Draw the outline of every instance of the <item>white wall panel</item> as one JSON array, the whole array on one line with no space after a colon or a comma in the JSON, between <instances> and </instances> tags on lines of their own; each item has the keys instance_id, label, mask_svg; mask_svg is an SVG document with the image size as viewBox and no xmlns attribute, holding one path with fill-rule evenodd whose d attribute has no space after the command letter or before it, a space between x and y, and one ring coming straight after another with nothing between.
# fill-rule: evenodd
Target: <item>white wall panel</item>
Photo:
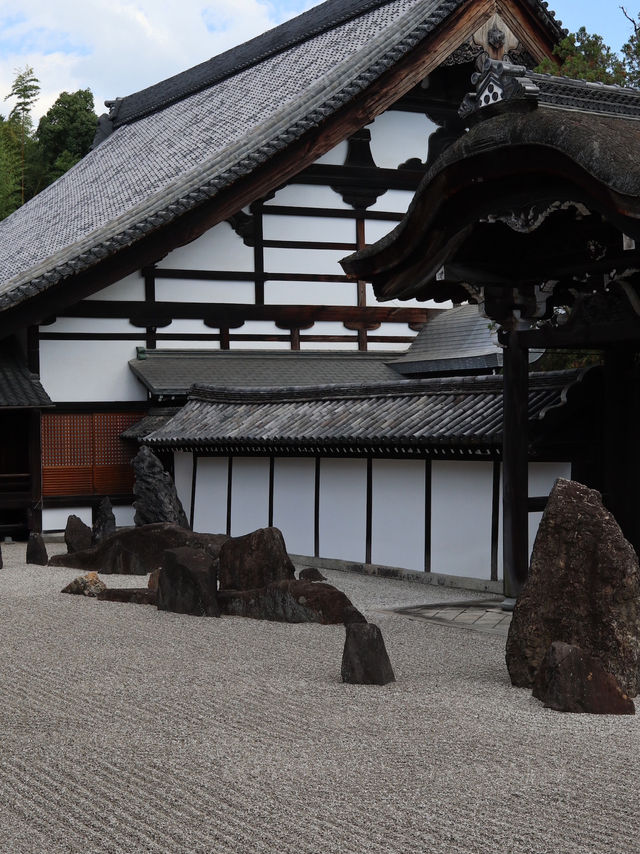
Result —
<instances>
[{"instance_id":1,"label":"white wall panel","mask_svg":"<svg viewBox=\"0 0 640 854\"><path fill-rule=\"evenodd\" d=\"M268 526L269 484L269 458L244 458L238 457L233 460L232 492L231 507L231 536L239 536L253 531L259 528Z\"/></svg>"},{"instance_id":2,"label":"white wall panel","mask_svg":"<svg viewBox=\"0 0 640 854\"><path fill-rule=\"evenodd\" d=\"M397 226L399 222L386 220L367 220L365 223L365 240L367 244L373 244L385 236Z\"/></svg>"},{"instance_id":3,"label":"white wall panel","mask_svg":"<svg viewBox=\"0 0 640 854\"><path fill-rule=\"evenodd\" d=\"M40 342L41 370L41 381L52 400L72 402L146 400L146 392L142 384L135 378L128 365L129 360L136 359L136 346L145 346L145 340L135 341L71 341L45 340Z\"/></svg>"},{"instance_id":4,"label":"white wall panel","mask_svg":"<svg viewBox=\"0 0 640 854\"><path fill-rule=\"evenodd\" d=\"M432 551L431 568L433 572L480 578L490 579L491 559L492 477L492 463L467 461L435 461L432 466L432 494L431 535Z\"/></svg>"},{"instance_id":5,"label":"white wall panel","mask_svg":"<svg viewBox=\"0 0 640 854\"><path fill-rule=\"evenodd\" d=\"M195 350L220 350L220 342L216 340L180 340L182 339L171 340L159 339L157 343L158 348L166 349ZM218 330L207 328L207 332L211 334L217 334ZM160 331L165 333L165 328Z\"/></svg>"},{"instance_id":6,"label":"white wall panel","mask_svg":"<svg viewBox=\"0 0 640 854\"><path fill-rule=\"evenodd\" d=\"M317 250L264 248L264 265L267 273L327 274L332 275L344 275L344 271L338 262L345 256L345 252L341 250Z\"/></svg>"},{"instance_id":7,"label":"white wall panel","mask_svg":"<svg viewBox=\"0 0 640 854\"><path fill-rule=\"evenodd\" d=\"M325 208L343 210L353 210L353 208L342 200L342 197L329 187L325 186L299 185L292 184L281 189L275 195L264 207L265 211L272 205Z\"/></svg>"},{"instance_id":8,"label":"white wall panel","mask_svg":"<svg viewBox=\"0 0 640 854\"><path fill-rule=\"evenodd\" d=\"M425 554L425 461L399 460L374 460L372 464L372 563L394 566L423 571Z\"/></svg>"},{"instance_id":9,"label":"white wall panel","mask_svg":"<svg viewBox=\"0 0 640 854\"><path fill-rule=\"evenodd\" d=\"M67 507L45 508L42 512L42 523L44 532L57 531L65 530L67 522L68 516L73 514L79 517L87 526L92 526L92 511L91 507L80 507L71 506Z\"/></svg>"},{"instance_id":10,"label":"white wall panel","mask_svg":"<svg viewBox=\"0 0 640 854\"><path fill-rule=\"evenodd\" d=\"M113 511L115 518L117 527L129 527L134 525L135 509L131 506L114 506Z\"/></svg>"},{"instance_id":11,"label":"white wall panel","mask_svg":"<svg viewBox=\"0 0 640 854\"><path fill-rule=\"evenodd\" d=\"M388 190L381 196L380 196L374 204L367 209L371 211L376 211L398 213L405 214L413 198L414 194L411 190Z\"/></svg>"},{"instance_id":12,"label":"white wall panel","mask_svg":"<svg viewBox=\"0 0 640 854\"><path fill-rule=\"evenodd\" d=\"M320 556L361 562L365 561L366 539L366 461L349 459L322 459L320 470L320 503L319 514Z\"/></svg>"},{"instance_id":13,"label":"white wall panel","mask_svg":"<svg viewBox=\"0 0 640 854\"><path fill-rule=\"evenodd\" d=\"M348 147L348 143L345 139L317 160L316 163L333 165L343 165L347 155Z\"/></svg>"},{"instance_id":14,"label":"white wall panel","mask_svg":"<svg viewBox=\"0 0 640 854\"><path fill-rule=\"evenodd\" d=\"M356 243L356 227L355 220L350 218L339 218L299 216L269 215L265 214L263 218L263 235L265 240L310 241L339 242ZM345 257L346 251L341 251L340 257Z\"/></svg>"},{"instance_id":15,"label":"white wall panel","mask_svg":"<svg viewBox=\"0 0 640 854\"><path fill-rule=\"evenodd\" d=\"M139 270L115 283L87 297L88 300L131 301L144 301L145 297L145 291L144 278Z\"/></svg>"},{"instance_id":16,"label":"white wall panel","mask_svg":"<svg viewBox=\"0 0 640 854\"><path fill-rule=\"evenodd\" d=\"M221 222L192 242L173 250L162 260L158 266L174 270L230 270L241 271L253 269L253 250L251 246L246 246L227 222Z\"/></svg>"},{"instance_id":17,"label":"white wall panel","mask_svg":"<svg viewBox=\"0 0 640 854\"><path fill-rule=\"evenodd\" d=\"M72 317L58 317L55 323L40 327L41 333L86 333L90 334L119 333L135 333L138 328L130 324L127 318L94 318Z\"/></svg>"},{"instance_id":18,"label":"white wall panel","mask_svg":"<svg viewBox=\"0 0 640 854\"><path fill-rule=\"evenodd\" d=\"M390 110L378 116L372 124L368 126L371 133L371 150L375 161L378 166L384 168L396 168L408 159L417 157L424 162L428 156L428 139L437 126L423 114Z\"/></svg>"},{"instance_id":19,"label":"white wall panel","mask_svg":"<svg viewBox=\"0 0 640 854\"><path fill-rule=\"evenodd\" d=\"M246 335L258 335L267 336L274 335L285 336L285 341L246 341L230 340L230 349L236 350L241 349L245 350L266 349L290 349L290 340L288 330L279 329L273 321L246 321L240 328L230 330L231 335L237 334Z\"/></svg>"},{"instance_id":20,"label":"white wall panel","mask_svg":"<svg viewBox=\"0 0 640 854\"><path fill-rule=\"evenodd\" d=\"M164 279L158 278L155 285L156 300L160 302L215 303L232 303L253 304L255 300L255 282L209 281L199 281L184 279Z\"/></svg>"},{"instance_id":21,"label":"white wall panel","mask_svg":"<svg viewBox=\"0 0 640 854\"><path fill-rule=\"evenodd\" d=\"M394 342L396 343L385 343L369 341L368 340L367 347L369 351L373 351L395 353L401 354L405 352L410 345ZM400 378L400 374L397 376Z\"/></svg>"},{"instance_id":22,"label":"white wall panel","mask_svg":"<svg viewBox=\"0 0 640 854\"><path fill-rule=\"evenodd\" d=\"M193 472L193 457L192 452L174 451L174 479L177 493L188 520L190 516Z\"/></svg>"},{"instance_id":23,"label":"white wall panel","mask_svg":"<svg viewBox=\"0 0 640 854\"><path fill-rule=\"evenodd\" d=\"M357 306L357 287L356 283L310 282L288 282L268 281L265 285L265 305L288 305L292 304Z\"/></svg>"},{"instance_id":24,"label":"white wall panel","mask_svg":"<svg viewBox=\"0 0 640 854\"><path fill-rule=\"evenodd\" d=\"M226 533L227 513L228 458L211 458L199 457L197 464L196 490L193 527L195 531L207 533Z\"/></svg>"},{"instance_id":25,"label":"white wall panel","mask_svg":"<svg viewBox=\"0 0 640 854\"><path fill-rule=\"evenodd\" d=\"M330 351L335 350L346 351L357 350L358 348L357 339L353 341L344 342L318 341L301 341L301 350L305 350ZM357 333L349 333L346 329L344 334L351 334L355 336Z\"/></svg>"},{"instance_id":26,"label":"white wall panel","mask_svg":"<svg viewBox=\"0 0 640 854\"><path fill-rule=\"evenodd\" d=\"M314 551L315 466L315 459L280 458L275 460L274 469L274 509L273 524L282 531L288 551L295 554L313 555Z\"/></svg>"},{"instance_id":27,"label":"white wall panel","mask_svg":"<svg viewBox=\"0 0 640 854\"><path fill-rule=\"evenodd\" d=\"M570 480L571 474L571 464L567 462L551 462L547 463L529 463L528 492L529 497L543 497L549 494L557 478L562 477ZM528 513L529 554L531 554L540 522L543 514L539 513Z\"/></svg>"}]
</instances>

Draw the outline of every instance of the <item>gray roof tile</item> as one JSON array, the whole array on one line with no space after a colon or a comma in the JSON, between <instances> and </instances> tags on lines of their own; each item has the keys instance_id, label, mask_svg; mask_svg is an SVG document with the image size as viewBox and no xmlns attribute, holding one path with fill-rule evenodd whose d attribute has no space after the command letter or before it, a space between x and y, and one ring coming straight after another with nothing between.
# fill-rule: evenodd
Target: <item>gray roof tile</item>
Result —
<instances>
[{"instance_id":1,"label":"gray roof tile","mask_svg":"<svg viewBox=\"0 0 640 854\"><path fill-rule=\"evenodd\" d=\"M375 449L395 453L415 449L461 448L473 453L491 453L499 448L502 438L502 378L490 376L416 381L400 381L393 384L376 384L366 388L350 386L300 389L228 390L197 386L179 413L145 440L152 447L204 448L215 451L258 453L302 451L343 448L353 452ZM568 389L582 378L582 372L570 371L530 375L529 420L535 423L544 419L548 411L566 404Z\"/></svg>"},{"instance_id":2,"label":"gray roof tile","mask_svg":"<svg viewBox=\"0 0 640 854\"><path fill-rule=\"evenodd\" d=\"M38 408L51 406L52 402L44 390L37 376L29 371L13 342L4 342L0 352L0 408Z\"/></svg>"}]
</instances>

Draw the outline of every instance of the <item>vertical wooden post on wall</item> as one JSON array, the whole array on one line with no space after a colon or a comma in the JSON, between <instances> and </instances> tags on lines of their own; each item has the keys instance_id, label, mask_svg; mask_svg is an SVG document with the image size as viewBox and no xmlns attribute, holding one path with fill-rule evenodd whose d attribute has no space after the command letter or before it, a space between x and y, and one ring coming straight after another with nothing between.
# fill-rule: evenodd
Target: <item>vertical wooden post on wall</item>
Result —
<instances>
[{"instance_id":1,"label":"vertical wooden post on wall","mask_svg":"<svg viewBox=\"0 0 640 854\"><path fill-rule=\"evenodd\" d=\"M432 463L431 459L425 459L425 516L424 531L425 535L424 546L424 571L427 573L431 572L431 516L432 494Z\"/></svg>"},{"instance_id":2,"label":"vertical wooden post on wall","mask_svg":"<svg viewBox=\"0 0 640 854\"><path fill-rule=\"evenodd\" d=\"M372 457L367 457L366 482L366 521L365 564L371 564L372 548L372 522L373 500L373 473L372 466L373 464Z\"/></svg>"},{"instance_id":3,"label":"vertical wooden post on wall","mask_svg":"<svg viewBox=\"0 0 640 854\"><path fill-rule=\"evenodd\" d=\"M503 426L503 537L504 589L506 598L516 598L527 577L528 569L528 350L520 344L517 330L513 329L508 332L508 345L504 348Z\"/></svg>"},{"instance_id":4,"label":"vertical wooden post on wall","mask_svg":"<svg viewBox=\"0 0 640 854\"><path fill-rule=\"evenodd\" d=\"M498 581L499 547L499 522L500 496L501 468L500 461L493 461L492 472L492 509L491 532L491 545L490 576L492 581Z\"/></svg>"},{"instance_id":5,"label":"vertical wooden post on wall","mask_svg":"<svg viewBox=\"0 0 640 854\"><path fill-rule=\"evenodd\" d=\"M320 457L315 457L314 500L314 557L320 557L320 471L321 461Z\"/></svg>"},{"instance_id":6,"label":"vertical wooden post on wall","mask_svg":"<svg viewBox=\"0 0 640 854\"><path fill-rule=\"evenodd\" d=\"M30 411L29 420L29 462L31 485L31 504L28 521L29 531L42 532L42 464L41 441L41 414L40 410L35 409Z\"/></svg>"},{"instance_id":7,"label":"vertical wooden post on wall","mask_svg":"<svg viewBox=\"0 0 640 854\"><path fill-rule=\"evenodd\" d=\"M228 461L227 495L227 508L226 531L227 535L231 536L232 491L233 471L233 457L229 456Z\"/></svg>"},{"instance_id":8,"label":"vertical wooden post on wall","mask_svg":"<svg viewBox=\"0 0 640 854\"><path fill-rule=\"evenodd\" d=\"M192 453L192 478L190 502L190 510L189 523L192 530L194 530L195 504L196 500L197 474L198 462L198 456L194 453Z\"/></svg>"}]
</instances>

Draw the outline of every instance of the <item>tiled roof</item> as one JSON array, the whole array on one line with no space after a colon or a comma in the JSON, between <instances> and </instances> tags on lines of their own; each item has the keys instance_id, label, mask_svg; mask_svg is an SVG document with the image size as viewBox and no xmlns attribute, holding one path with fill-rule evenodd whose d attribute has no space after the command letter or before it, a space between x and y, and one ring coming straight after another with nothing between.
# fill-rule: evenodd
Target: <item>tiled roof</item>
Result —
<instances>
[{"instance_id":1,"label":"tiled roof","mask_svg":"<svg viewBox=\"0 0 640 854\"><path fill-rule=\"evenodd\" d=\"M248 351L140 350L138 358L129 362L132 371L140 379L153 395L186 395L193 384L205 384L220 387L265 387L314 386L325 384L392 382L399 379L399 375L384 363L389 360L390 353L323 351Z\"/></svg>"},{"instance_id":2,"label":"tiled roof","mask_svg":"<svg viewBox=\"0 0 640 854\"><path fill-rule=\"evenodd\" d=\"M416 453L428 449L435 451L456 448L463 452L481 455L495 453L502 442L502 378L490 376L401 382L366 387L323 387L303 389L249 391L195 387L187 403L177 415L144 441L152 447L200 448L220 452L260 453L301 451L308 453L325 449L341 449L352 454L360 452ZM529 421L535 423L544 419L548 411L566 404L568 389L582 378L580 371L531 374L529 393Z\"/></svg>"},{"instance_id":3,"label":"tiled roof","mask_svg":"<svg viewBox=\"0 0 640 854\"><path fill-rule=\"evenodd\" d=\"M149 414L133 424L120 434L122 439L131 440L139 440L163 426L179 411L178 407L169 407L152 409Z\"/></svg>"},{"instance_id":4,"label":"tiled roof","mask_svg":"<svg viewBox=\"0 0 640 854\"><path fill-rule=\"evenodd\" d=\"M0 310L5 310L94 265L175 220L255 170L353 100L446 20L466 0L392 0L382 3L365 0L331 0L303 17L191 71L123 100L114 107L114 131L71 170L0 224ZM539 0L526 0L553 35L562 33Z\"/></svg>"},{"instance_id":5,"label":"tiled roof","mask_svg":"<svg viewBox=\"0 0 640 854\"><path fill-rule=\"evenodd\" d=\"M52 406L52 402L44 390L37 376L29 371L16 348L5 342L0 350L0 408L36 408Z\"/></svg>"}]
</instances>

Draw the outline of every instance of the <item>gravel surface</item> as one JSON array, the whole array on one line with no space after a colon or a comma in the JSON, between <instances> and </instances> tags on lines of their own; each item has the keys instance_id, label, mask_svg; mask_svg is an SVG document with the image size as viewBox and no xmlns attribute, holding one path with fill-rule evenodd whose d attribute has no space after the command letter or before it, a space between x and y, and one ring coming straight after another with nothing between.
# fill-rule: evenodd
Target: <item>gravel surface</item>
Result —
<instances>
[{"instance_id":1,"label":"gravel surface","mask_svg":"<svg viewBox=\"0 0 640 854\"><path fill-rule=\"evenodd\" d=\"M348 686L339 681L344 628L270 623L236 618L206 619L159 612L153 607L102 602L58 593L79 571L61 568L25 566L23 544L3 544L4 569L0 571L0 850L1 854L120 853L213 854L261 852L307 854L543 852L638 852L640 817L637 762L640 745L640 725L635 717L564 715L546 710L526 691L509 686L501 638L388 613L384 608L473 597L457 591L333 572L325 572L383 632L398 682L384 687ZM104 576L107 586L140 586L147 579Z\"/></svg>"}]
</instances>

